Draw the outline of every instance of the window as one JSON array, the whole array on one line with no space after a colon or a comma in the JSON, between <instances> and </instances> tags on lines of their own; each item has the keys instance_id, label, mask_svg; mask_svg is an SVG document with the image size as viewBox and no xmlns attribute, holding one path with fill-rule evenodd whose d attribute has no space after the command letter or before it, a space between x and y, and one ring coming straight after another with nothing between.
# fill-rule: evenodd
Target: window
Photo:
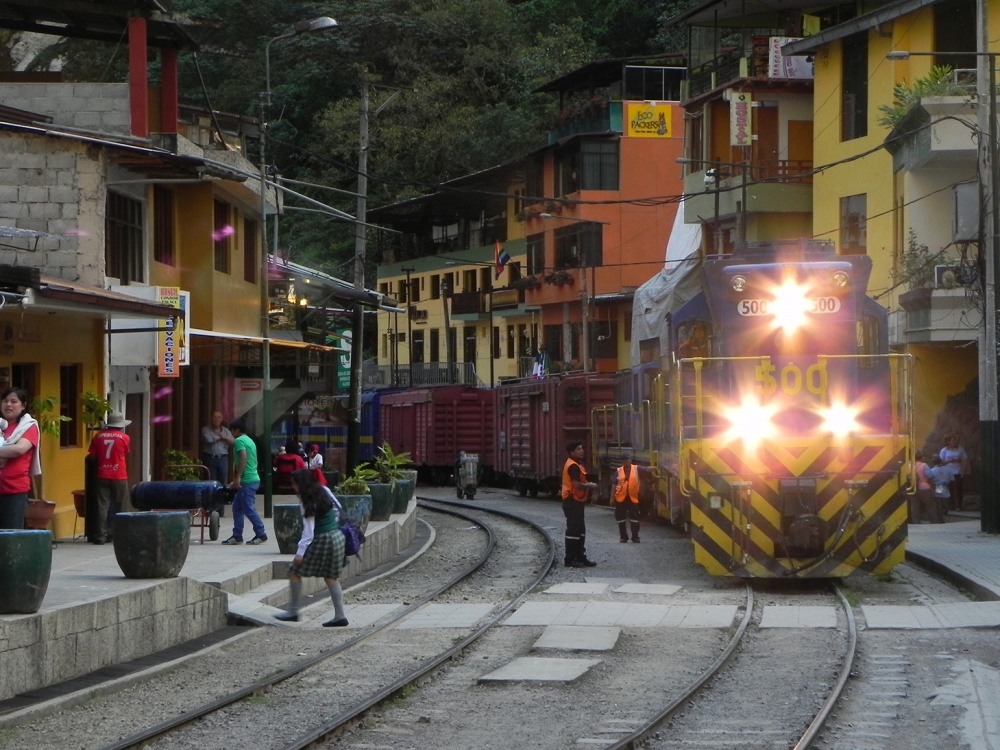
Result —
<instances>
[{"instance_id":1,"label":"window","mask_svg":"<svg viewBox=\"0 0 1000 750\"><path fill-rule=\"evenodd\" d=\"M543 177L543 166L541 158L527 158L525 164L525 193L528 204L541 199L545 196L544 192Z\"/></svg>"},{"instance_id":2,"label":"window","mask_svg":"<svg viewBox=\"0 0 1000 750\"><path fill-rule=\"evenodd\" d=\"M66 417L73 421L61 423L59 441L60 447L73 447L79 445L78 431L76 425L81 423L79 412L79 398L81 378L81 365L77 364L60 365L60 416Z\"/></svg>"},{"instance_id":3,"label":"window","mask_svg":"<svg viewBox=\"0 0 1000 750\"><path fill-rule=\"evenodd\" d=\"M153 193L153 220L154 224L153 239L154 260L170 266L175 266L174 235L174 197L173 192L161 186L154 186Z\"/></svg>"},{"instance_id":4,"label":"window","mask_svg":"<svg viewBox=\"0 0 1000 750\"><path fill-rule=\"evenodd\" d=\"M213 239L214 243L214 269L224 273L230 273L231 239L233 232L231 217L232 209L228 204L220 200L215 200L214 205Z\"/></svg>"},{"instance_id":5,"label":"window","mask_svg":"<svg viewBox=\"0 0 1000 750\"><path fill-rule=\"evenodd\" d=\"M582 190L619 190L619 144L617 140L582 139L567 146L556 153L556 178L555 195L562 196Z\"/></svg>"},{"instance_id":6,"label":"window","mask_svg":"<svg viewBox=\"0 0 1000 750\"><path fill-rule=\"evenodd\" d=\"M843 41L842 52L842 140L847 141L867 135L868 99L868 47L867 32L863 32L847 38Z\"/></svg>"},{"instance_id":7,"label":"window","mask_svg":"<svg viewBox=\"0 0 1000 750\"><path fill-rule=\"evenodd\" d=\"M120 284L144 281L143 246L143 212L141 202L130 197L109 191L107 199L106 238L106 275L119 279Z\"/></svg>"},{"instance_id":8,"label":"window","mask_svg":"<svg viewBox=\"0 0 1000 750\"><path fill-rule=\"evenodd\" d=\"M257 284L258 274L257 268L258 262L258 222L249 218L245 218L243 223L244 229L243 235L244 263L244 280L249 283L253 284Z\"/></svg>"},{"instance_id":9,"label":"window","mask_svg":"<svg viewBox=\"0 0 1000 750\"><path fill-rule=\"evenodd\" d=\"M435 300L440 299L441 293L440 286L440 276L436 274L431 276L431 286L430 299Z\"/></svg>"},{"instance_id":10,"label":"window","mask_svg":"<svg viewBox=\"0 0 1000 750\"><path fill-rule=\"evenodd\" d=\"M526 240L527 260L527 275L533 275L543 273L544 269L544 234L529 235Z\"/></svg>"},{"instance_id":11,"label":"window","mask_svg":"<svg viewBox=\"0 0 1000 750\"><path fill-rule=\"evenodd\" d=\"M622 99L646 101L652 100L669 101L679 101L681 97L681 83L686 75L686 70L682 68L671 68L647 66L625 66L625 92Z\"/></svg>"},{"instance_id":12,"label":"window","mask_svg":"<svg viewBox=\"0 0 1000 750\"><path fill-rule=\"evenodd\" d=\"M424 350L425 346L424 331L419 330L412 333L411 349L414 363L422 363L425 361L424 357L425 353Z\"/></svg>"},{"instance_id":13,"label":"window","mask_svg":"<svg viewBox=\"0 0 1000 750\"><path fill-rule=\"evenodd\" d=\"M934 23L934 41L931 49L940 52L964 52L976 49L976 0L946 0L933 5ZM940 55L935 58L935 65L947 65L954 69L975 69L977 65L977 55Z\"/></svg>"},{"instance_id":14,"label":"window","mask_svg":"<svg viewBox=\"0 0 1000 750\"><path fill-rule=\"evenodd\" d=\"M420 278L410 278L409 280L408 301L413 302L418 302L421 300L420 289Z\"/></svg>"},{"instance_id":15,"label":"window","mask_svg":"<svg viewBox=\"0 0 1000 750\"><path fill-rule=\"evenodd\" d=\"M842 254L867 254L867 231L866 222L867 204L866 193L840 198L840 237Z\"/></svg>"},{"instance_id":16,"label":"window","mask_svg":"<svg viewBox=\"0 0 1000 750\"><path fill-rule=\"evenodd\" d=\"M430 330L430 348L429 361L432 363L437 363L441 361L440 354L440 334L439 330L435 328Z\"/></svg>"},{"instance_id":17,"label":"window","mask_svg":"<svg viewBox=\"0 0 1000 750\"><path fill-rule=\"evenodd\" d=\"M583 266L587 267L603 265L602 238L602 225L595 223L580 223L555 230L555 265L557 269Z\"/></svg>"}]
</instances>

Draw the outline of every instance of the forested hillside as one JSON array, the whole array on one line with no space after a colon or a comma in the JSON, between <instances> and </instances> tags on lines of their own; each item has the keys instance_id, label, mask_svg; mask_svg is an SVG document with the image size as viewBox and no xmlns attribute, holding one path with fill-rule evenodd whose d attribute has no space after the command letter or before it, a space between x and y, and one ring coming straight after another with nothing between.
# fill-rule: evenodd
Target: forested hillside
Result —
<instances>
[{"instance_id":1,"label":"forested hillside","mask_svg":"<svg viewBox=\"0 0 1000 750\"><path fill-rule=\"evenodd\" d=\"M332 15L340 24L336 30L272 42L270 54L272 105L269 111L268 160L293 179L348 191L356 190L359 130L359 82L364 74L372 81L371 111L375 111L397 88L402 91L371 121L368 163L370 207L423 193L442 181L504 162L540 146L558 103L549 95L531 93L538 86L589 61L683 50L682 36L664 30L663 22L691 4L691 0L361 0L325 3L279 0L173 0L166 5L198 22L190 32L204 47L198 55L182 55L182 98L187 103L256 117L265 79L265 50L268 40L289 32L295 22ZM291 244L293 258L349 278L354 227L315 213L289 212L282 222L282 245ZM31 63L35 69L45 69L57 58L67 79L125 80L125 47L69 40L47 49ZM354 198L317 187L301 190L354 215Z\"/></svg>"}]
</instances>

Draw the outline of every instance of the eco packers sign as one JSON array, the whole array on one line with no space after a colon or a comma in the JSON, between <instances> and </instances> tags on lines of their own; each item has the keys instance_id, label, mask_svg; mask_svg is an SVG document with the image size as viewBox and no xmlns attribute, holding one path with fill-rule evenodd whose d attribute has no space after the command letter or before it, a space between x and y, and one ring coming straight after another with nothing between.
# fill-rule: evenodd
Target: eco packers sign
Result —
<instances>
[{"instance_id":1,"label":"eco packers sign","mask_svg":"<svg viewBox=\"0 0 1000 750\"><path fill-rule=\"evenodd\" d=\"M642 137L665 138L671 137L672 110L671 105L660 102L627 102L627 109L626 136L631 137Z\"/></svg>"}]
</instances>

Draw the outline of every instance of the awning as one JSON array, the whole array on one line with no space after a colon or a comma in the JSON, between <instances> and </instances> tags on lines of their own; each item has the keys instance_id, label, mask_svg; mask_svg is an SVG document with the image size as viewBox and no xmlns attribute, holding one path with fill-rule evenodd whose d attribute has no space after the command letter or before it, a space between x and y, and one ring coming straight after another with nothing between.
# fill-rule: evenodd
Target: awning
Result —
<instances>
[{"instance_id":1,"label":"awning","mask_svg":"<svg viewBox=\"0 0 1000 750\"><path fill-rule=\"evenodd\" d=\"M257 336L241 335L191 328L188 333L193 336L199 336L258 344L263 344L265 338ZM302 341L280 338L270 338L266 340L273 346L327 352L340 351L335 347Z\"/></svg>"},{"instance_id":2,"label":"awning","mask_svg":"<svg viewBox=\"0 0 1000 750\"><path fill-rule=\"evenodd\" d=\"M178 313L174 307L153 302L117 292L63 280L41 274L38 288L26 288L22 304L27 312L61 312L98 317L125 318L168 318Z\"/></svg>"}]
</instances>

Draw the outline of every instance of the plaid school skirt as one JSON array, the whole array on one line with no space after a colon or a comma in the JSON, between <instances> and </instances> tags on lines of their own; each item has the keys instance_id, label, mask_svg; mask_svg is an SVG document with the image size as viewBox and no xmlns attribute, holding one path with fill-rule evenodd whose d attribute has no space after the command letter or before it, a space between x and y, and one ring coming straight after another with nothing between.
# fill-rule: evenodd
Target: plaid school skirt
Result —
<instances>
[{"instance_id":1,"label":"plaid school skirt","mask_svg":"<svg viewBox=\"0 0 1000 750\"><path fill-rule=\"evenodd\" d=\"M338 528L327 532L317 534L305 551L300 566L294 563L290 566L289 573L298 577L340 578L344 566L345 552L345 543L343 534Z\"/></svg>"}]
</instances>

